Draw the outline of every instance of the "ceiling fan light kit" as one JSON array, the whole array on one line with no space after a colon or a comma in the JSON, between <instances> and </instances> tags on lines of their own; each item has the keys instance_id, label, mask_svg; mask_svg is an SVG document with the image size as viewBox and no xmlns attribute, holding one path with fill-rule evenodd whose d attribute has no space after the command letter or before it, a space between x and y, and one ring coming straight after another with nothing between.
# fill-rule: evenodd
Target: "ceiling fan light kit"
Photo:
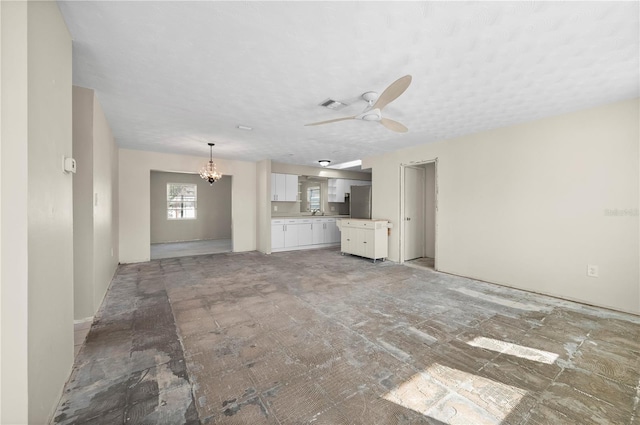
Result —
<instances>
[{"instance_id":1,"label":"ceiling fan light kit","mask_svg":"<svg viewBox=\"0 0 640 425\"><path fill-rule=\"evenodd\" d=\"M366 121L380 121L382 117L379 109L373 109L375 110L370 110L363 113L357 116L356 119L360 119Z\"/></svg>"},{"instance_id":2,"label":"ceiling fan light kit","mask_svg":"<svg viewBox=\"0 0 640 425\"><path fill-rule=\"evenodd\" d=\"M362 98L370 104L361 114L352 116L307 124L304 126L313 126L354 119L365 121L377 121L390 130L400 133L406 133L409 129L399 122L383 117L382 112L383 108L404 93L409 86L412 80L411 75L405 75L394 82L385 89L379 97L376 92L366 92L362 94ZM320 105L324 106L327 101Z\"/></svg>"}]
</instances>

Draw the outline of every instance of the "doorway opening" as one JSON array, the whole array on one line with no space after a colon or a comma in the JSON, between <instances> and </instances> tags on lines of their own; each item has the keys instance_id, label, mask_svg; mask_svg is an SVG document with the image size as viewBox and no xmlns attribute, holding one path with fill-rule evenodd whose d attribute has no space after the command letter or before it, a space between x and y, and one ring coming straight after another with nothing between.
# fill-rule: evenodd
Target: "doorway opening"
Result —
<instances>
[{"instance_id":1,"label":"doorway opening","mask_svg":"<svg viewBox=\"0 0 640 425\"><path fill-rule=\"evenodd\" d=\"M152 170L150 177L150 260L230 252L232 251L232 177L226 175L212 185L197 174L158 171Z\"/></svg>"},{"instance_id":2,"label":"doorway opening","mask_svg":"<svg viewBox=\"0 0 640 425\"><path fill-rule=\"evenodd\" d=\"M437 270L437 198L438 194L437 185L437 158L430 161L401 165L401 196L400 209L402 225L400 227L400 263L410 266L426 268Z\"/></svg>"}]
</instances>

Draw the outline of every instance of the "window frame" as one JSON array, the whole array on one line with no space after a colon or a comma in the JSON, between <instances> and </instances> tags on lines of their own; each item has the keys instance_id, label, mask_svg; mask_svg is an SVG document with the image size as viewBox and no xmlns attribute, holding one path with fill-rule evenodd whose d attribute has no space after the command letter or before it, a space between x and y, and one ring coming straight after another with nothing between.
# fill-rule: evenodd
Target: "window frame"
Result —
<instances>
[{"instance_id":1,"label":"window frame","mask_svg":"<svg viewBox=\"0 0 640 425\"><path fill-rule=\"evenodd\" d=\"M314 209L319 211L321 207L322 202L321 201L321 190L319 186L315 186L311 187L307 187L307 197L308 207L310 211L313 211ZM316 192L317 190L317 208L313 208L312 200L312 192Z\"/></svg>"},{"instance_id":2,"label":"window frame","mask_svg":"<svg viewBox=\"0 0 640 425\"><path fill-rule=\"evenodd\" d=\"M182 183L168 182L166 188L166 219L174 221L175 220L179 221L184 220L197 220L197 189L198 185L195 183ZM172 186L189 186L193 187L193 199L183 200L175 200L171 198L171 190ZM193 204L193 208L189 208L184 206L180 208L172 208L170 204L178 202ZM183 215L193 211L193 217ZM170 217L171 211L175 211L175 217ZM187 195L173 195L176 196L189 196ZM183 216L179 216L181 211Z\"/></svg>"}]
</instances>

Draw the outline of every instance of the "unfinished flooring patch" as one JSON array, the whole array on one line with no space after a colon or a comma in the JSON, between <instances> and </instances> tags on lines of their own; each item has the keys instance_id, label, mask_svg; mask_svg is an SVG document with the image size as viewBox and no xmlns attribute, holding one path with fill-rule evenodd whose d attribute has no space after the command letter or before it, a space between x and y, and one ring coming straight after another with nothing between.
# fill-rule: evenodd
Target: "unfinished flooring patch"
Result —
<instances>
[{"instance_id":1,"label":"unfinished flooring patch","mask_svg":"<svg viewBox=\"0 0 640 425\"><path fill-rule=\"evenodd\" d=\"M182 350L161 273L145 272L141 266L120 267L110 287L104 302L93 323L85 341L76 358L73 369L54 418L55 424L200 424L195 405Z\"/></svg>"},{"instance_id":2,"label":"unfinished flooring patch","mask_svg":"<svg viewBox=\"0 0 640 425\"><path fill-rule=\"evenodd\" d=\"M56 423L334 424L487 424L610 423L636 425L640 423L640 318L427 270L401 266L390 262L374 263L357 257L341 256L336 248L271 254L233 253L161 260L120 267L97 319L80 354L56 416Z\"/></svg>"}]
</instances>

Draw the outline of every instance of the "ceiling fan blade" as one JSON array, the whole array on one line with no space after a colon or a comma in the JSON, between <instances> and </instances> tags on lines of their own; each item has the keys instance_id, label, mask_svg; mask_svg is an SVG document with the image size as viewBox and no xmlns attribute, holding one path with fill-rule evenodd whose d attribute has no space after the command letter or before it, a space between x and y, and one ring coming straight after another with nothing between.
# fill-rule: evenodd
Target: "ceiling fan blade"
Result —
<instances>
[{"instance_id":1,"label":"ceiling fan blade","mask_svg":"<svg viewBox=\"0 0 640 425\"><path fill-rule=\"evenodd\" d=\"M387 128L393 131L400 133L404 133L408 132L408 128L402 124L394 120L389 119L384 117L380 119L380 123Z\"/></svg>"},{"instance_id":2,"label":"ceiling fan blade","mask_svg":"<svg viewBox=\"0 0 640 425\"><path fill-rule=\"evenodd\" d=\"M405 75L394 82L384 90L375 103L371 109L378 108L382 110L385 106L394 100L398 97L407 89L410 84L412 80L411 75Z\"/></svg>"},{"instance_id":3,"label":"ceiling fan blade","mask_svg":"<svg viewBox=\"0 0 640 425\"><path fill-rule=\"evenodd\" d=\"M354 116L348 116L350 117L346 117L329 120L325 121L312 123L308 124L305 124L305 126L312 126L326 124L336 122L353 119L356 117Z\"/></svg>"}]
</instances>

